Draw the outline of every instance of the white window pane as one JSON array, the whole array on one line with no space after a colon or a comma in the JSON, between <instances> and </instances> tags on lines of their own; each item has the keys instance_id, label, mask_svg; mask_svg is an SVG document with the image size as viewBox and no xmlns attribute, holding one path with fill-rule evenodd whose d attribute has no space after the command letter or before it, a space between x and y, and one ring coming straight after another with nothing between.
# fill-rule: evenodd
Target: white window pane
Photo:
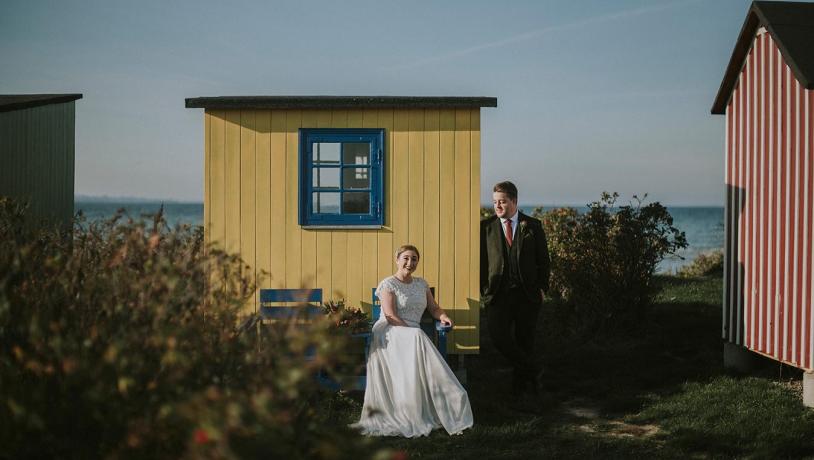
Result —
<instances>
[{"instance_id":1,"label":"white window pane","mask_svg":"<svg viewBox=\"0 0 814 460\"><path fill-rule=\"evenodd\" d=\"M313 178L312 183L313 187L332 188L339 188L340 184L339 176L340 172L340 168L313 168Z\"/></svg>"},{"instance_id":2,"label":"white window pane","mask_svg":"<svg viewBox=\"0 0 814 460\"><path fill-rule=\"evenodd\" d=\"M315 165L338 165L340 158L340 151L341 143L314 143L312 151L313 156L312 160Z\"/></svg>"},{"instance_id":3,"label":"white window pane","mask_svg":"<svg viewBox=\"0 0 814 460\"><path fill-rule=\"evenodd\" d=\"M339 203L339 198L340 194L336 192L312 192L312 200L313 198L312 206L313 212L317 214L339 214L340 210Z\"/></svg>"}]
</instances>

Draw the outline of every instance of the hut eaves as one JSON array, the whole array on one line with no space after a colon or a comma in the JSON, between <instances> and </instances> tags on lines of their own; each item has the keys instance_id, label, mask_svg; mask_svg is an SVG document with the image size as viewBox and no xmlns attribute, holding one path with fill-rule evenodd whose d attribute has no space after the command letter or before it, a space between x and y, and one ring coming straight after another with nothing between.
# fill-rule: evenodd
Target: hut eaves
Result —
<instances>
[{"instance_id":1,"label":"hut eaves","mask_svg":"<svg viewBox=\"0 0 814 460\"><path fill-rule=\"evenodd\" d=\"M756 32L759 27L765 27L777 44L785 61L789 66L801 85L808 89L814 89L814 17L814 3L797 2L753 1L742 28L711 110L711 114L724 114L730 98L752 44Z\"/></svg>"},{"instance_id":2,"label":"hut eaves","mask_svg":"<svg viewBox=\"0 0 814 460\"><path fill-rule=\"evenodd\" d=\"M205 97L189 98L185 100L187 108L224 109L324 109L328 108L339 109L368 108L466 108L497 107L497 98L491 97L428 97L406 96L222 96L218 97Z\"/></svg>"},{"instance_id":3,"label":"hut eaves","mask_svg":"<svg viewBox=\"0 0 814 460\"><path fill-rule=\"evenodd\" d=\"M83 94L23 94L19 95L0 95L0 112L5 112L53 104L71 102L82 98Z\"/></svg>"}]
</instances>

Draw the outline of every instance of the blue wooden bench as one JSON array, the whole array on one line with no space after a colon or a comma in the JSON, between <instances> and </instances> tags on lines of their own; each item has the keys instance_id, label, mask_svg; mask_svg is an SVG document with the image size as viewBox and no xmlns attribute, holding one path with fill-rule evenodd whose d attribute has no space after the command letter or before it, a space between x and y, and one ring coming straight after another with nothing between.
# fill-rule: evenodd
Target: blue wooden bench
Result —
<instances>
[{"instance_id":1,"label":"blue wooden bench","mask_svg":"<svg viewBox=\"0 0 814 460\"><path fill-rule=\"evenodd\" d=\"M260 317L269 320L285 320L300 317L305 318L323 316L325 312L322 306L322 289L260 289ZM349 390L364 390L366 379L365 375L358 375L344 376L341 382L321 371L317 376L318 383L325 388L335 391L342 389ZM367 332L352 334L351 338L364 341L366 359L371 333ZM313 359L313 351L307 354L306 359ZM296 306L279 306L287 303L296 303Z\"/></svg>"},{"instance_id":2,"label":"blue wooden bench","mask_svg":"<svg viewBox=\"0 0 814 460\"><path fill-rule=\"evenodd\" d=\"M322 289L260 289L260 313L263 319L289 319L301 315L306 317L317 316L323 314L322 301ZM297 306L279 306L283 303L297 303Z\"/></svg>"},{"instance_id":3,"label":"blue wooden bench","mask_svg":"<svg viewBox=\"0 0 814 460\"><path fill-rule=\"evenodd\" d=\"M444 326L440 321L431 317L426 310L420 324L422 330L432 339L442 356L445 360L447 356L447 334L452 328L448 326ZM381 314L381 305L380 300L376 294L376 288L372 288L372 318L371 325L377 321ZM431 287L430 290L435 297L435 288ZM369 347L369 339L366 347Z\"/></svg>"}]
</instances>

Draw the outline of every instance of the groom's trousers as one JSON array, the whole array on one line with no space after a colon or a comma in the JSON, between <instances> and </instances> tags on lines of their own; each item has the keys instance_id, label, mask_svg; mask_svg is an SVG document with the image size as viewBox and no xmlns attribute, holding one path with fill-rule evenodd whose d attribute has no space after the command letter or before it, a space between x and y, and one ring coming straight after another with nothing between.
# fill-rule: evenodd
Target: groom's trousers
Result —
<instances>
[{"instance_id":1,"label":"groom's trousers","mask_svg":"<svg viewBox=\"0 0 814 460\"><path fill-rule=\"evenodd\" d=\"M534 379L539 371L534 350L534 343L537 321L541 305L530 301L521 287L517 286L512 288L504 288L487 306L487 317L489 333L494 346L514 367L514 374L515 384L523 384Z\"/></svg>"}]
</instances>

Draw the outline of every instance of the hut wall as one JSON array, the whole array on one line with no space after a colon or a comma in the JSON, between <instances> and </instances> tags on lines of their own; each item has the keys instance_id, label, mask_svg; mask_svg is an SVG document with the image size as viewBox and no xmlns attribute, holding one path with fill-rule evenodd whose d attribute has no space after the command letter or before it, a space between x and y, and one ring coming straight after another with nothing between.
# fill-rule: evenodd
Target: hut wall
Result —
<instances>
[{"instance_id":1,"label":"hut wall","mask_svg":"<svg viewBox=\"0 0 814 460\"><path fill-rule=\"evenodd\" d=\"M67 226L72 218L74 207L74 178L75 112L74 101L4 112L0 113L0 194L25 201L29 204L29 216L33 222L42 220Z\"/></svg>"},{"instance_id":2,"label":"hut wall","mask_svg":"<svg viewBox=\"0 0 814 460\"><path fill-rule=\"evenodd\" d=\"M814 200L812 183L814 142L811 112L814 102L814 92L803 88L794 76L769 33L762 33L755 38L726 111L726 183L727 187L725 228L726 240L723 334L724 339L775 359L808 370L814 369L814 350L812 312L812 204Z\"/></svg>"},{"instance_id":3,"label":"hut wall","mask_svg":"<svg viewBox=\"0 0 814 460\"><path fill-rule=\"evenodd\" d=\"M322 288L324 299L346 299L349 305L369 309L372 288L395 271L394 250L402 244L415 244L422 253L417 273L435 287L437 299L457 324L449 339L450 353L477 353L479 348L479 275L480 109L241 110L205 110L205 233L208 241L242 257L262 288ZM299 128L386 128L385 181L385 225L381 230L305 229L298 224ZM258 295L246 309L256 310Z\"/></svg>"}]
</instances>

